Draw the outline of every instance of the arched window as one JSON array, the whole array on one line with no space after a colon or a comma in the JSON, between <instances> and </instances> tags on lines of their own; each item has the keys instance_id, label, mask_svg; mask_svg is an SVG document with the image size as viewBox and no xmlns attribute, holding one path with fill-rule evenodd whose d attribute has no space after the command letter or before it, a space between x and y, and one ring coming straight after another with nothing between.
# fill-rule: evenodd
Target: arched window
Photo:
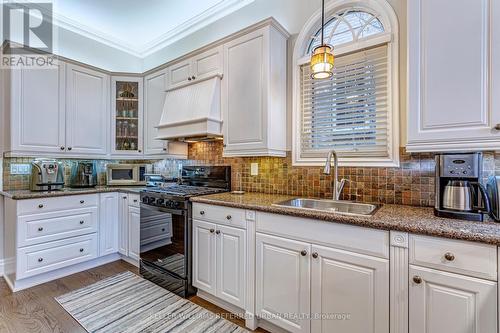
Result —
<instances>
[{"instance_id":1,"label":"arched window","mask_svg":"<svg viewBox=\"0 0 500 333\"><path fill-rule=\"evenodd\" d=\"M294 62L296 67L294 71L293 160L294 165L318 165L323 163L327 152L332 149L338 150L342 165L363 166L394 166L399 164L398 97L398 61L397 20L391 6L384 0L372 0L369 5L356 1L337 0L328 4L324 35L325 42L333 46L336 58L333 77L325 80L312 80L309 63L312 50L320 44L321 27L318 13L308 21L298 37L294 52Z\"/></svg>"}]
</instances>

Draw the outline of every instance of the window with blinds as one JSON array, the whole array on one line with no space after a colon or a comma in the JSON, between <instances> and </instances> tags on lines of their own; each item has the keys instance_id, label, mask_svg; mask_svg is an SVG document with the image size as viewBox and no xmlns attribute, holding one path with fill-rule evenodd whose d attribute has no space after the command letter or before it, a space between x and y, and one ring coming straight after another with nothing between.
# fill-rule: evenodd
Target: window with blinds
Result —
<instances>
[{"instance_id":1,"label":"window with blinds","mask_svg":"<svg viewBox=\"0 0 500 333\"><path fill-rule=\"evenodd\" d=\"M300 66L301 94L300 159L324 157L326 152L332 149L342 152L343 157L363 157L367 156L385 158L389 156L389 91L388 44L336 57L333 77L326 80L312 80L310 66L306 64Z\"/></svg>"}]
</instances>

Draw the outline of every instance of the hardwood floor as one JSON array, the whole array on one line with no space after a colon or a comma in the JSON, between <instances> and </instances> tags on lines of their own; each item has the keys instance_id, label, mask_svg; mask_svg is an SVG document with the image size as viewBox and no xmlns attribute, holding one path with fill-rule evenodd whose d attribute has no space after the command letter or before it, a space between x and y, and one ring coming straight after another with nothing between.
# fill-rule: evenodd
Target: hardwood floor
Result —
<instances>
[{"instance_id":1,"label":"hardwood floor","mask_svg":"<svg viewBox=\"0 0 500 333\"><path fill-rule=\"evenodd\" d=\"M137 268L123 261L118 261L56 280L31 288L15 293L11 292L4 279L0 277L0 333L44 333L48 332L75 333L86 332L53 298L58 296L93 283L105 278L128 270L137 273ZM218 313L238 325L244 327L244 321L230 316L228 312L198 297L190 297L191 301L213 312ZM255 332L267 332L262 329Z\"/></svg>"}]
</instances>

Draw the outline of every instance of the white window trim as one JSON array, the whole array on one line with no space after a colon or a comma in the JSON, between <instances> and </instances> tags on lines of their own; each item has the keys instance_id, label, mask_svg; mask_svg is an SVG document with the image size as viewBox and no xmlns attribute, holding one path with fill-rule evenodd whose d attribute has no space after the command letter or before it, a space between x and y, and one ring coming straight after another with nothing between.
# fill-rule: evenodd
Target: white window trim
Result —
<instances>
[{"instance_id":1,"label":"white window trim","mask_svg":"<svg viewBox=\"0 0 500 333\"><path fill-rule=\"evenodd\" d=\"M354 8L375 14L384 27L386 33L362 39L357 42L336 47L334 51L335 55L339 55L351 52L355 49L364 48L381 44L388 43L388 67L389 77L388 92L389 109L388 120L389 124L388 157L384 158L367 157L343 158L340 152L339 157L339 165L357 167L399 167L399 145L400 141L399 116L399 50L398 21L394 10L386 0L370 0L368 5L367 1L340 0L329 1L325 6L325 16L328 17L340 11ZM300 99L301 93L300 66L309 61L309 56L304 55L313 35L318 31L318 22L321 22L321 10L319 10L307 21L297 38L293 54L293 86L292 101L293 105L292 114L292 166L319 166L324 164L325 158L301 158L300 143L301 106Z\"/></svg>"}]
</instances>

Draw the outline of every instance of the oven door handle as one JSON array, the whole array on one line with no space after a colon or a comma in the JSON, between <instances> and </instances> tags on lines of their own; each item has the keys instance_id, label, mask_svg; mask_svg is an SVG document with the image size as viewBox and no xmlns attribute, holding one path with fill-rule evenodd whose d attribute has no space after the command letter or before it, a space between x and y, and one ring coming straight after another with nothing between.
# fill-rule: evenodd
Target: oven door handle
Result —
<instances>
[{"instance_id":1,"label":"oven door handle","mask_svg":"<svg viewBox=\"0 0 500 333\"><path fill-rule=\"evenodd\" d=\"M141 209L145 209L147 210L159 212L169 213L173 215L185 215L186 211L185 210L173 209L162 207L153 206L142 203L141 202L140 207Z\"/></svg>"}]
</instances>

